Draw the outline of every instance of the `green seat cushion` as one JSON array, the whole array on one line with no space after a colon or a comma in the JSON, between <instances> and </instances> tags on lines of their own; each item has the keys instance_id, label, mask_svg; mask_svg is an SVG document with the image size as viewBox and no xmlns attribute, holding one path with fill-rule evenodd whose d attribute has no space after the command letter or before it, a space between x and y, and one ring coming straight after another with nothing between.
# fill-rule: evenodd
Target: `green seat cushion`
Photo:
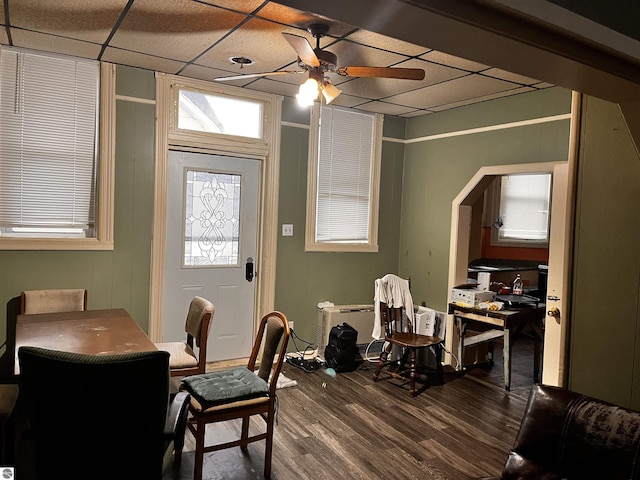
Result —
<instances>
[{"instance_id":1,"label":"green seat cushion","mask_svg":"<svg viewBox=\"0 0 640 480\"><path fill-rule=\"evenodd\" d=\"M191 393L204 409L223 404L267 395L269 391L269 384L245 367L237 367L237 368L185 377L182 382L184 388Z\"/></svg>"}]
</instances>

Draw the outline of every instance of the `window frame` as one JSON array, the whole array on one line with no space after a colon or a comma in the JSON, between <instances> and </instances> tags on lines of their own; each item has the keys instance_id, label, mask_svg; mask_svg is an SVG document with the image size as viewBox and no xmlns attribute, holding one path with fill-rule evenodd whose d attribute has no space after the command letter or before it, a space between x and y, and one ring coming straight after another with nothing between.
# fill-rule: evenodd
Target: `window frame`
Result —
<instances>
[{"instance_id":1,"label":"window frame","mask_svg":"<svg viewBox=\"0 0 640 480\"><path fill-rule=\"evenodd\" d=\"M544 248L548 248L550 235L550 214L551 198L553 186L553 175L549 172L534 172L522 174L518 173L501 175L496 177L488 190L488 200L490 203L488 224L491 228L491 234L490 245L496 247ZM498 226L498 222L501 222L500 212L501 210L501 188L502 178L506 176L520 176L524 175L549 175L549 197L548 199L549 209L547 213L547 240L507 238L500 238L499 231L502 225Z\"/></svg>"},{"instance_id":2,"label":"window frame","mask_svg":"<svg viewBox=\"0 0 640 480\"><path fill-rule=\"evenodd\" d=\"M265 100L259 93L248 90L239 95L221 85L214 89L201 86L187 80L179 79L172 82L170 92L172 105L176 106L170 113L169 123L167 135L168 142L174 147L183 147L190 150L210 150L213 145L218 152L242 150L244 155L260 157L268 150L268 139L271 131L267 126L267 116ZM232 100L250 101L262 104L262 119L261 136L257 138L220 133L183 129L179 128L179 115L180 93L181 89L213 96L227 97Z\"/></svg>"},{"instance_id":3,"label":"window frame","mask_svg":"<svg viewBox=\"0 0 640 480\"><path fill-rule=\"evenodd\" d=\"M333 242L316 242L318 186L319 141L321 108L352 110L339 107L333 107L315 103L311 110L309 142L307 186L306 220L305 231L305 252L367 252L374 253L379 251L378 239L379 201L382 146L383 118L381 114L366 112L360 113L373 115L374 119L373 134L373 148L371 162L371 173L369 213L369 234L368 241L359 243Z\"/></svg>"},{"instance_id":4,"label":"window frame","mask_svg":"<svg viewBox=\"0 0 640 480\"><path fill-rule=\"evenodd\" d=\"M12 237L0 236L0 250L43 250L47 251L68 250L113 250L114 246L113 236L114 214L115 142L115 65L102 62L100 64L98 102L98 136L95 201L96 205L95 236L90 238L40 237ZM40 52L34 52L41 55L56 56L60 55ZM27 52L27 49L15 49Z\"/></svg>"}]
</instances>

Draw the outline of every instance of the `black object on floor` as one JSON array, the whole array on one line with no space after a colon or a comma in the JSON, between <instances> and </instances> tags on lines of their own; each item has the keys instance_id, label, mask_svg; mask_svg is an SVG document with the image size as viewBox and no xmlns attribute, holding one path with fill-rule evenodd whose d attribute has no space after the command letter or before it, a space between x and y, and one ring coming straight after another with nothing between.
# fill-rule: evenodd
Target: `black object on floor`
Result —
<instances>
[{"instance_id":1,"label":"black object on floor","mask_svg":"<svg viewBox=\"0 0 640 480\"><path fill-rule=\"evenodd\" d=\"M322 365L322 363L315 359L307 359L296 357L287 357L286 362L298 368L304 369L303 370L308 373L311 373L319 369Z\"/></svg>"}]
</instances>

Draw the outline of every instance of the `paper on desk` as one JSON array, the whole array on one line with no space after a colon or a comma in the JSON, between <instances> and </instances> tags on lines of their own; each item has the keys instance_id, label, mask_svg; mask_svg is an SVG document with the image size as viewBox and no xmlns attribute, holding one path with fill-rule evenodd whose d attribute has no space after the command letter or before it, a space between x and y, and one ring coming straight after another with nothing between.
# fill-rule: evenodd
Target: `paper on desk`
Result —
<instances>
[{"instance_id":1,"label":"paper on desk","mask_svg":"<svg viewBox=\"0 0 640 480\"><path fill-rule=\"evenodd\" d=\"M483 309L485 309L491 311L498 311L503 309L504 307L504 302L494 301L492 302L482 302L478 304L478 308Z\"/></svg>"}]
</instances>

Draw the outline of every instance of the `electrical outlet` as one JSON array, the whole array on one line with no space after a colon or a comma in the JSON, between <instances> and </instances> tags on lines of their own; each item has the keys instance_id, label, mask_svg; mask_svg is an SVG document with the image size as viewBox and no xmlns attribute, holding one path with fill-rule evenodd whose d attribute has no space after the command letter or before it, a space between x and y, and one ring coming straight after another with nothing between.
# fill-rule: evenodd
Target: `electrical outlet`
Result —
<instances>
[{"instance_id":1,"label":"electrical outlet","mask_svg":"<svg viewBox=\"0 0 640 480\"><path fill-rule=\"evenodd\" d=\"M293 236L293 224L282 224L282 236Z\"/></svg>"},{"instance_id":2,"label":"electrical outlet","mask_svg":"<svg viewBox=\"0 0 640 480\"><path fill-rule=\"evenodd\" d=\"M293 330L294 328L294 321L290 321L288 322L289 324L290 330Z\"/></svg>"}]
</instances>

